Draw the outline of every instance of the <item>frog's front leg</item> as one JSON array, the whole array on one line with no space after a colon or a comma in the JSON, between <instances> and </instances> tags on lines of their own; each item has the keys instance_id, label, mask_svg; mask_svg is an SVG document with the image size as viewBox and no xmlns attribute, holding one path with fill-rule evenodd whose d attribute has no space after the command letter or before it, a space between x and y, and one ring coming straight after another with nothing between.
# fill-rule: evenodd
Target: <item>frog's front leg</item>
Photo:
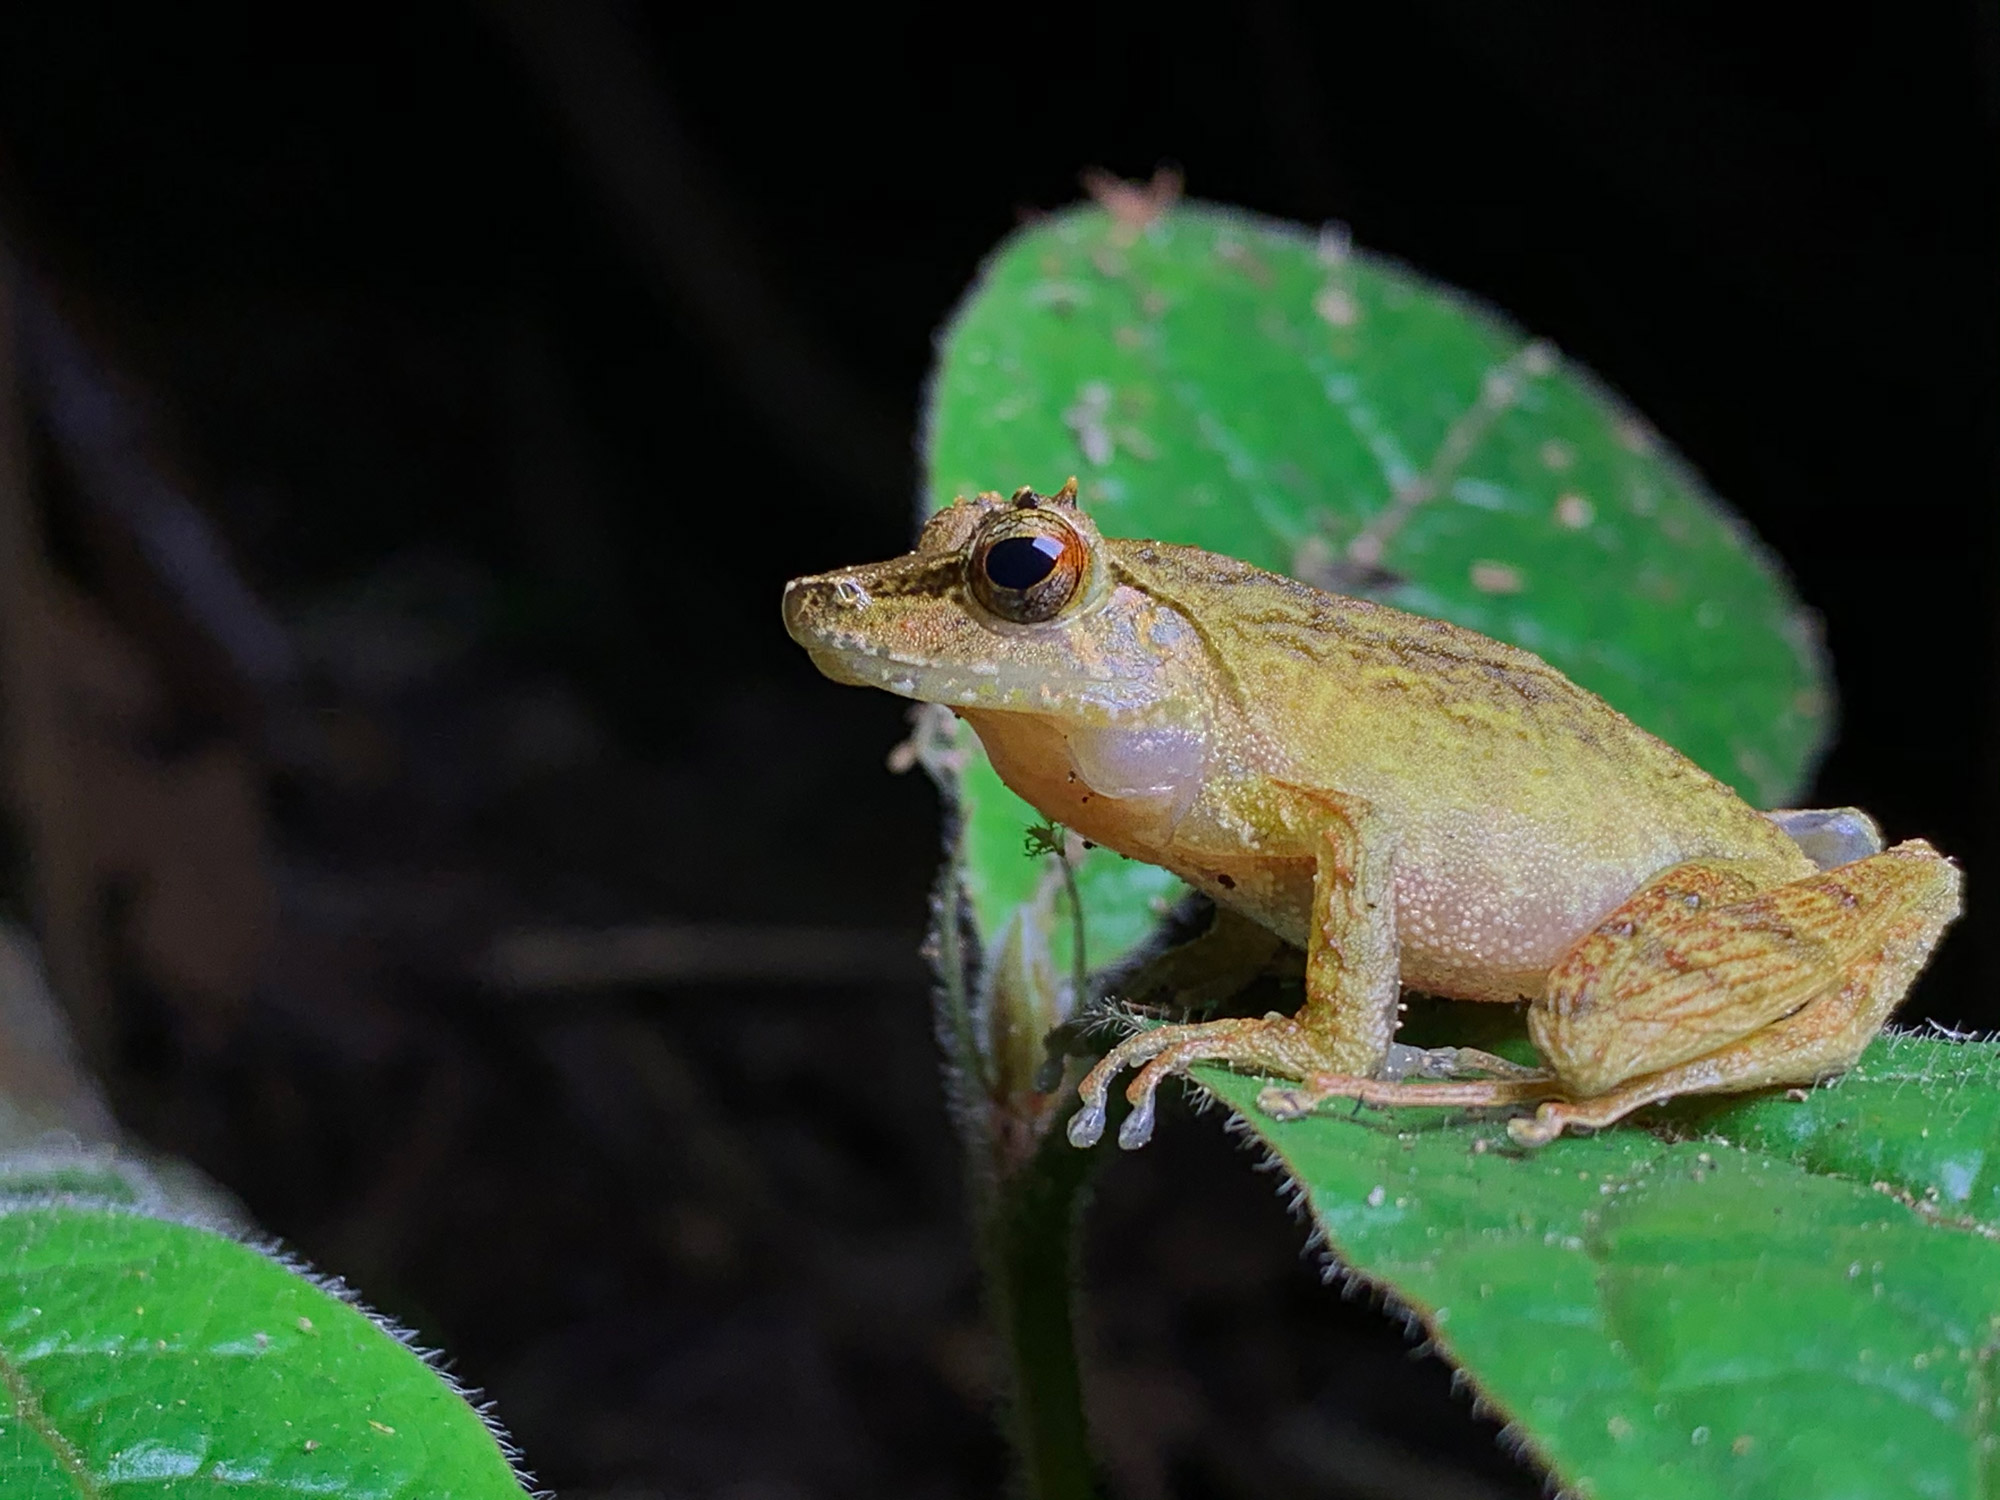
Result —
<instances>
[{"instance_id":1,"label":"frog's front leg","mask_svg":"<svg viewBox=\"0 0 2000 1500\"><path fill-rule=\"evenodd\" d=\"M1078 1087L1083 1103L1069 1125L1069 1138L1080 1147L1096 1143L1105 1127L1105 1101L1113 1079L1127 1067L1142 1065L1126 1092L1134 1108L1119 1131L1120 1145L1131 1150L1145 1143L1154 1127L1156 1090L1165 1079L1199 1061L1221 1061L1250 1070L1298 1080L1328 1073L1375 1077L1388 1059L1398 1017L1399 961L1392 883L1396 844L1392 830L1363 803L1327 794L1297 792L1306 803L1317 853L1306 968L1307 1002L1296 1015L1158 1026L1125 1039L1094 1067Z\"/></svg>"}]
</instances>

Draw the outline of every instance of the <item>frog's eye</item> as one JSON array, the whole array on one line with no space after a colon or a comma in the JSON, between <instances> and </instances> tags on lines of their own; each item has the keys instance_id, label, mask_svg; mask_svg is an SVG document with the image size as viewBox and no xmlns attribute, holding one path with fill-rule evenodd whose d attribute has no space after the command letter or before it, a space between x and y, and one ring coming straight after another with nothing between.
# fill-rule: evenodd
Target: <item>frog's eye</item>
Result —
<instances>
[{"instance_id":1,"label":"frog's eye","mask_svg":"<svg viewBox=\"0 0 2000 1500\"><path fill-rule=\"evenodd\" d=\"M969 568L969 586L980 604L1004 620L1025 624L1044 622L1058 614L1076 594L1084 573L1085 552L1082 540L1070 527L1051 517L1011 512L990 526L973 550Z\"/></svg>"},{"instance_id":2,"label":"frog's eye","mask_svg":"<svg viewBox=\"0 0 2000 1500\"><path fill-rule=\"evenodd\" d=\"M1063 546L1059 539L1048 536L1002 538L989 547L984 554L983 567L987 582L997 589L1012 592L1024 592L1043 582L1055 569L1062 556Z\"/></svg>"}]
</instances>

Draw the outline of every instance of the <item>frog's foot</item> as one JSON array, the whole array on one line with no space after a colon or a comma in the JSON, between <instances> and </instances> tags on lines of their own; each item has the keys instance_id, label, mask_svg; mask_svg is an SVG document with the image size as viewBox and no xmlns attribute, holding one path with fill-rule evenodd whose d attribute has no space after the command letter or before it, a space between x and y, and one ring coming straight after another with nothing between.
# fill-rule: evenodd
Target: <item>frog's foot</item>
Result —
<instances>
[{"instance_id":1,"label":"frog's foot","mask_svg":"<svg viewBox=\"0 0 2000 1500\"><path fill-rule=\"evenodd\" d=\"M1443 1107L1491 1109L1538 1105L1533 1116L1518 1116L1507 1121L1508 1136L1518 1145L1533 1147L1549 1144L1567 1129L1600 1130L1644 1106L1686 1093L1729 1087L1712 1066L1668 1070L1596 1099L1565 1099L1562 1084L1551 1075L1520 1068L1516 1077L1460 1082L1402 1082L1329 1074L1319 1075L1298 1086L1270 1085L1259 1094L1258 1107L1276 1119L1287 1121L1308 1117L1328 1100L1341 1099L1372 1107Z\"/></svg>"},{"instance_id":2,"label":"frog's foot","mask_svg":"<svg viewBox=\"0 0 2000 1500\"><path fill-rule=\"evenodd\" d=\"M1157 1088L1169 1077L1201 1061L1221 1061L1246 1070L1296 1078L1309 1077L1327 1068L1326 1038L1275 1012L1261 1019L1226 1019L1201 1023L1160 1025L1132 1035L1111 1050L1078 1085L1082 1105L1070 1122L1067 1135L1074 1146L1089 1147L1101 1139L1106 1123L1106 1101L1112 1081L1129 1066L1140 1070L1124 1092L1132 1107L1117 1136L1122 1149L1136 1150L1149 1140L1155 1124Z\"/></svg>"},{"instance_id":3,"label":"frog's foot","mask_svg":"<svg viewBox=\"0 0 2000 1500\"><path fill-rule=\"evenodd\" d=\"M1378 1076L1379 1080L1394 1083L1410 1080L1457 1080L1480 1078L1523 1081L1542 1081L1552 1076L1547 1070L1523 1065L1476 1048L1446 1047L1422 1049L1392 1042Z\"/></svg>"},{"instance_id":4,"label":"frog's foot","mask_svg":"<svg viewBox=\"0 0 2000 1500\"><path fill-rule=\"evenodd\" d=\"M1453 1082L1405 1082L1330 1073L1314 1075L1298 1086L1271 1085L1259 1093L1258 1104L1264 1112L1283 1122L1303 1118L1331 1099L1343 1099L1374 1107L1505 1108L1537 1103L1562 1094L1562 1086L1554 1077L1495 1058L1494 1062L1514 1071L1505 1077Z\"/></svg>"},{"instance_id":5,"label":"frog's foot","mask_svg":"<svg viewBox=\"0 0 2000 1500\"><path fill-rule=\"evenodd\" d=\"M1241 1070L1309 1080L1303 1089L1267 1088L1265 1098L1282 1096L1286 1108L1305 1114L1322 1098L1343 1097L1378 1103L1498 1106L1539 1101L1562 1091L1549 1074L1473 1048L1420 1049L1392 1043L1378 1079L1339 1072L1325 1035L1276 1013L1265 1017L1158 1026L1133 1035L1111 1050L1078 1086L1083 1105L1069 1122L1069 1140L1080 1148L1096 1144L1106 1125L1106 1101L1112 1081L1128 1066L1140 1068L1125 1092L1134 1109L1118 1131L1121 1148L1134 1150L1148 1142L1155 1124L1157 1088L1169 1077L1201 1061L1221 1061ZM1405 1082L1415 1079L1459 1082Z\"/></svg>"},{"instance_id":6,"label":"frog's foot","mask_svg":"<svg viewBox=\"0 0 2000 1500\"><path fill-rule=\"evenodd\" d=\"M1524 1116L1509 1120L1508 1132L1517 1145L1533 1147L1548 1145L1570 1129L1594 1130L1606 1128L1641 1108L1685 1095L1741 1091L1775 1085L1813 1084L1847 1069L1879 1029L1880 1019L1851 1004L1852 992L1812 1003L1778 1025L1708 1057L1637 1078L1605 1094L1584 1098L1557 1098L1541 1103L1532 1118Z\"/></svg>"},{"instance_id":7,"label":"frog's foot","mask_svg":"<svg viewBox=\"0 0 2000 1500\"><path fill-rule=\"evenodd\" d=\"M1541 1102L1532 1117L1522 1116L1507 1121L1509 1135L1518 1146L1537 1147L1551 1143L1569 1129L1597 1130L1610 1125L1647 1104L1663 1101L1686 1089L1685 1085L1669 1083L1656 1087L1632 1086L1598 1098L1576 1101L1560 1099Z\"/></svg>"}]
</instances>

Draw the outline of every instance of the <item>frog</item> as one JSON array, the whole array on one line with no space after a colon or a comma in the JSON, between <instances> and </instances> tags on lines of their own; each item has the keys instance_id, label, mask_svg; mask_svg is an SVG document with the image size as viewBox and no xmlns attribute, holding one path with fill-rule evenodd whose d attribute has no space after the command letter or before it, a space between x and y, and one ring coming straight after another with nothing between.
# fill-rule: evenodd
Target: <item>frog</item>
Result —
<instances>
[{"instance_id":1,"label":"frog","mask_svg":"<svg viewBox=\"0 0 2000 1500\"><path fill-rule=\"evenodd\" d=\"M1102 1138L1111 1087L1131 1069L1118 1143L1131 1150L1151 1139L1161 1085L1203 1063L1266 1077L1259 1106L1287 1120L1336 1101L1505 1111L1511 1140L1532 1149L1678 1096L1813 1086L1849 1070L1903 998L1961 907L1961 870L1920 837L1889 845L1859 809L1755 809L1732 788L1532 653L1445 621L1340 594L1194 546L1103 536L1070 481L1051 494L983 492L938 509L906 556L791 580L783 594L784 626L827 678L946 707L976 734L1000 779L1048 819L1115 853L1164 868L1215 904L1217 947L1243 951L1246 928L1303 955L1304 1000L1295 1013L1132 1024L1080 1080L1067 1134L1081 1148ZM1522 1004L1539 1067L1468 1048L1413 1049L1395 1039L1406 991L1460 1001Z\"/></svg>"}]
</instances>

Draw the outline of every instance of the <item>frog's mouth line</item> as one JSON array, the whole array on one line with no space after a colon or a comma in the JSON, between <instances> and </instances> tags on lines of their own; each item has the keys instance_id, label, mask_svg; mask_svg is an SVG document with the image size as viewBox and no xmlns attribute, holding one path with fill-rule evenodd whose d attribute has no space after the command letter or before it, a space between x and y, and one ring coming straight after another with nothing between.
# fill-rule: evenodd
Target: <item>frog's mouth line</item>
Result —
<instances>
[{"instance_id":1,"label":"frog's mouth line","mask_svg":"<svg viewBox=\"0 0 2000 1500\"><path fill-rule=\"evenodd\" d=\"M1121 693L1116 682L1075 683L1073 692L1029 670L1012 669L999 663L966 669L893 655L865 641L840 641L838 631L799 630L792 633L821 674L840 684L878 689L906 698L953 708L1059 716L1081 727L1110 729L1126 723L1148 706L1138 693Z\"/></svg>"},{"instance_id":2,"label":"frog's mouth line","mask_svg":"<svg viewBox=\"0 0 2000 1500\"><path fill-rule=\"evenodd\" d=\"M902 697L957 708L1030 711L1049 711L1061 696L1047 683L997 667L972 669L976 676L929 662L899 659L863 645L848 647L808 638L800 641L820 673L841 684L880 689Z\"/></svg>"},{"instance_id":3,"label":"frog's mouth line","mask_svg":"<svg viewBox=\"0 0 2000 1500\"><path fill-rule=\"evenodd\" d=\"M951 670L934 661L891 653L852 622L864 617L872 596L863 583L845 574L795 580L786 586L783 604L784 623L791 638L806 650L817 669L829 679L847 685L877 688L900 696L958 707L997 706L1000 672L997 666L976 677Z\"/></svg>"},{"instance_id":4,"label":"frog's mouth line","mask_svg":"<svg viewBox=\"0 0 2000 1500\"><path fill-rule=\"evenodd\" d=\"M999 664L958 670L938 661L890 649L866 630L881 579L849 571L794 580L785 587L782 616L789 636L806 650L820 673L841 684L877 688L900 696L955 707L1003 707L1002 698L1019 696L1020 683L1006 683Z\"/></svg>"},{"instance_id":5,"label":"frog's mouth line","mask_svg":"<svg viewBox=\"0 0 2000 1500\"><path fill-rule=\"evenodd\" d=\"M1003 660L965 663L893 649L865 628L874 599L869 580L848 572L794 580L786 589L782 608L787 632L806 651L822 675L845 685L871 687L907 698L954 708L1033 713L1059 713L1080 723L1112 727L1151 707L1152 682L1144 675L1124 679L1052 675L1046 663L1025 666Z\"/></svg>"}]
</instances>

